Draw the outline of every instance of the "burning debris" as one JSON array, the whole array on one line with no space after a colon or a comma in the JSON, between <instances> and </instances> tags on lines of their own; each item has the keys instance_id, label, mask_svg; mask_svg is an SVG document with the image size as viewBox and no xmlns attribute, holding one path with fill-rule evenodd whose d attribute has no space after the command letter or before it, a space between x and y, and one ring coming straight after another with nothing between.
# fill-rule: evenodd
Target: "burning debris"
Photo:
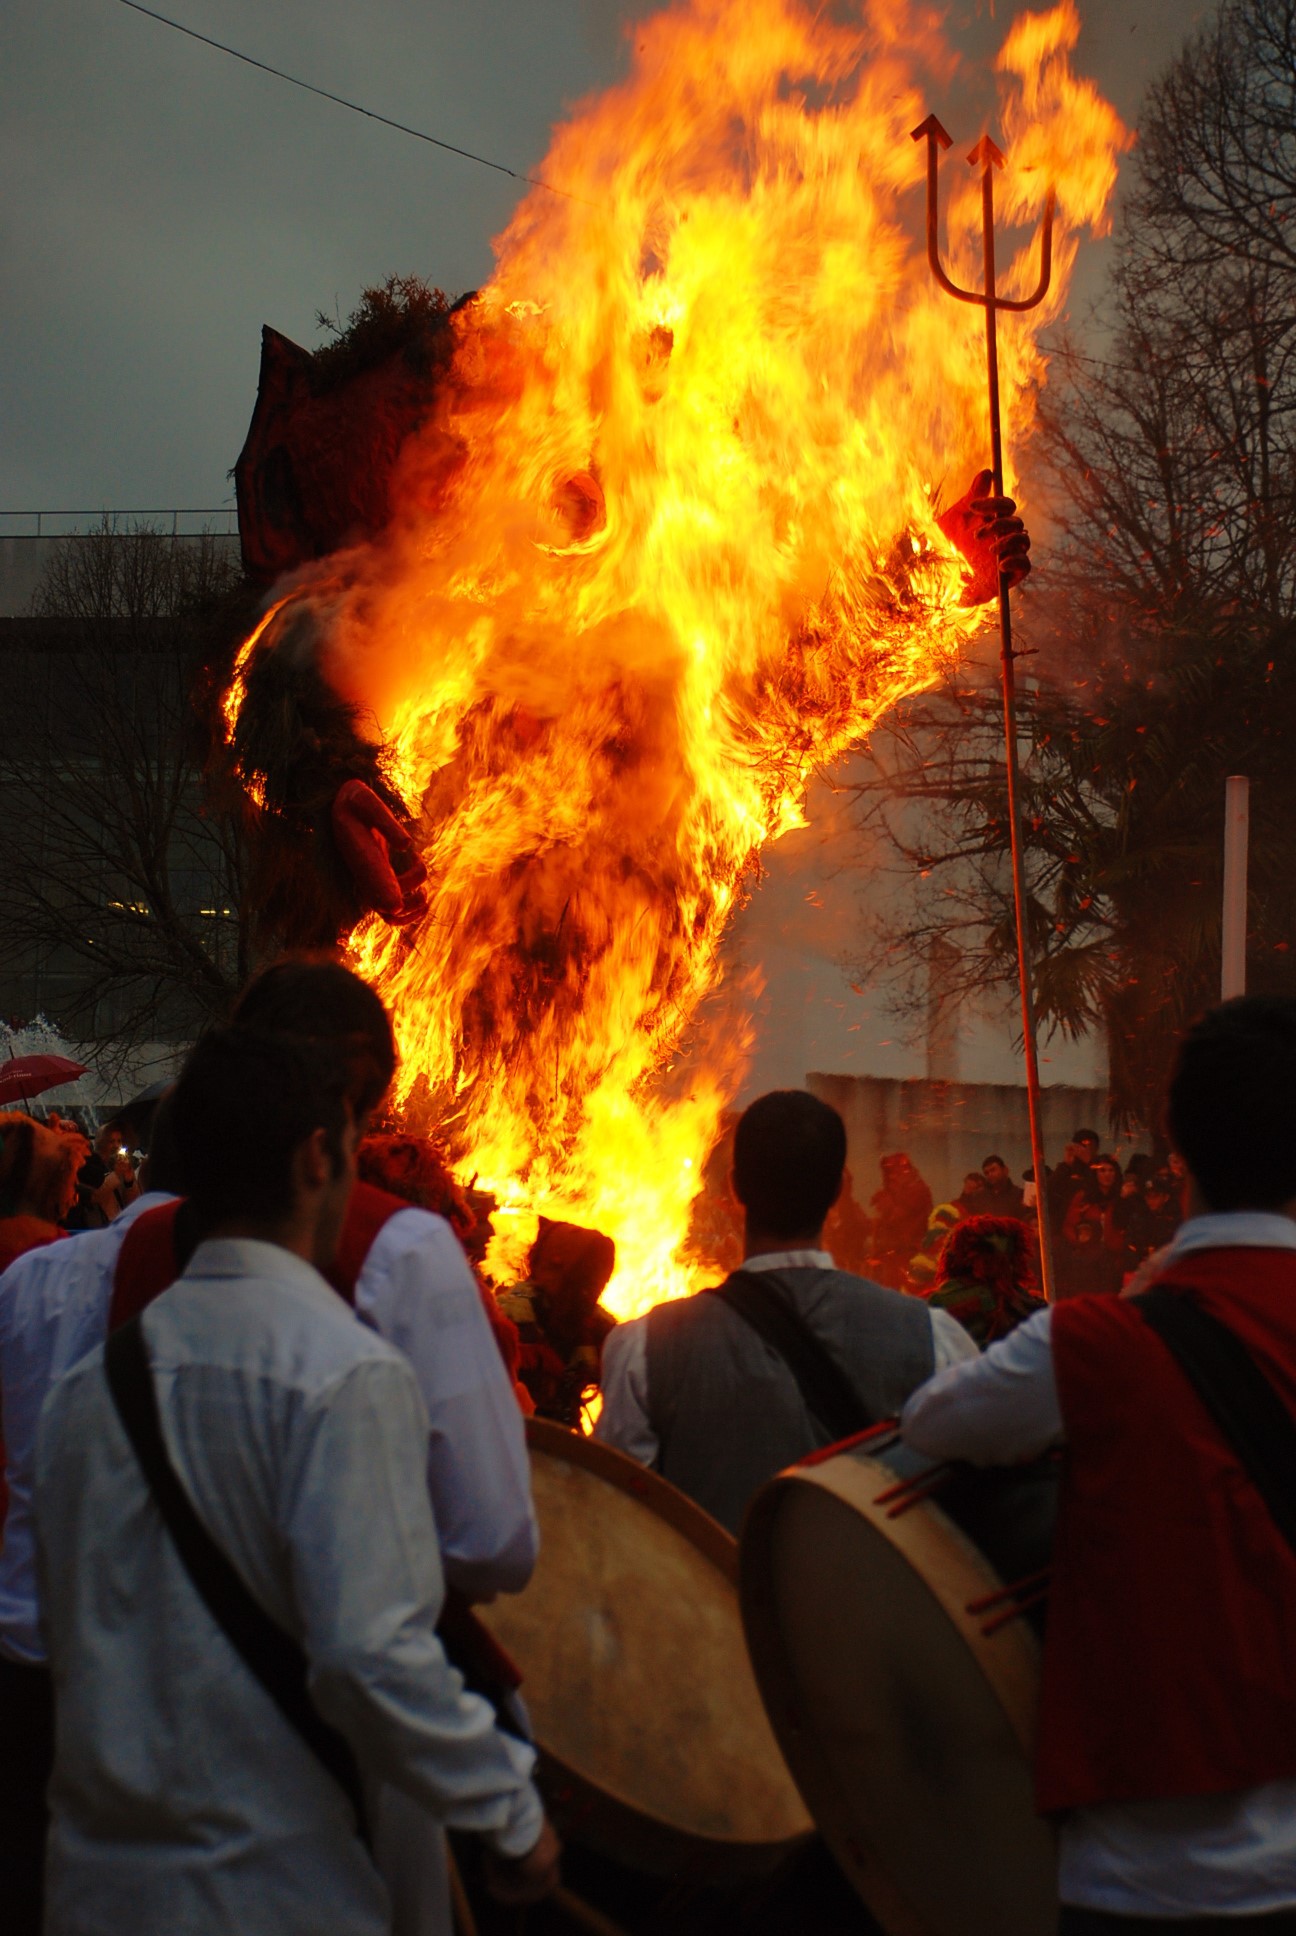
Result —
<instances>
[{"instance_id":1,"label":"burning debris","mask_svg":"<svg viewBox=\"0 0 1296 1936\"><path fill-rule=\"evenodd\" d=\"M271 832L304 807L330 887L315 899L392 1008L403 1055L403 1102L436 1122L458 1161L501 1201L494 1266L515 1275L542 1214L616 1232L617 1268L606 1301L620 1315L691 1287L682 1251L702 1163L741 1074L742 1040L692 1040L685 1079L671 1058L717 976L718 944L766 843L799 823L808 779L949 663L982 623L937 513L985 462L981 314L949 305L927 276L921 237L923 179L908 135L925 111L924 86L952 62L930 18L885 0L844 26L792 0L696 0L637 29L633 75L559 129L543 172L498 244L498 270L478 296L443 318L446 346L379 487L372 477L350 547L299 570L241 654L226 706L235 758ZM1125 131L1067 60L1080 24L1070 4L1017 22L999 55L1002 124L1012 148L999 199L1004 221L1034 221L1056 185L1055 278L1047 300L1001 335L1001 395L1008 452L1023 442L1045 366L1034 336L1061 308L1080 226L1102 221ZM950 200L946 259L965 282L978 258L980 187L969 178ZM292 679L311 683L328 731L296 734ZM1029 249L1000 272L1008 295L1034 284Z\"/></svg>"}]
</instances>

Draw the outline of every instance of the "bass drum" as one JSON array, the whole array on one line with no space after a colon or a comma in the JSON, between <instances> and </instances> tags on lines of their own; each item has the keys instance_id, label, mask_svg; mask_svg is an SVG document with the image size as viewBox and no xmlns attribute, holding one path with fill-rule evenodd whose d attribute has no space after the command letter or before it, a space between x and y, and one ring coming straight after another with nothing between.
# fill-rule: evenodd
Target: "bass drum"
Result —
<instances>
[{"instance_id":1,"label":"bass drum","mask_svg":"<svg viewBox=\"0 0 1296 1936\"><path fill-rule=\"evenodd\" d=\"M771 1723L811 1814L849 1879L890 1936L1052 1936L1058 1921L1055 1836L1033 1807L1032 1775L1042 1612L1057 1504L1058 1466L1051 1460L1007 1472L931 1466L888 1436L873 1435L782 1473L757 1495L744 1526L741 1553L742 1608L749 1648Z\"/></svg>"},{"instance_id":2,"label":"bass drum","mask_svg":"<svg viewBox=\"0 0 1296 1936\"><path fill-rule=\"evenodd\" d=\"M747 1656L738 1601L736 1542L695 1504L658 1476L611 1449L545 1420L527 1422L540 1541L540 1559L527 1590L476 1609L480 1618L523 1673L522 1691L540 1753L540 1785L560 1833L638 1870L703 1882L737 1881L772 1870L812 1827L771 1731Z\"/></svg>"}]
</instances>

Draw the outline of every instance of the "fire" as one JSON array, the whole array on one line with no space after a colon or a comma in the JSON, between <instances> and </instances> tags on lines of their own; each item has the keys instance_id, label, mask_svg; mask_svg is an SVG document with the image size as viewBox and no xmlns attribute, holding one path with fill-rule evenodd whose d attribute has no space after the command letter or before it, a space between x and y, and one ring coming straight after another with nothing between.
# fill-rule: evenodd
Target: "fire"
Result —
<instances>
[{"instance_id":1,"label":"fire","mask_svg":"<svg viewBox=\"0 0 1296 1936\"><path fill-rule=\"evenodd\" d=\"M273 602L239 650L232 669L230 683L223 697L221 710L224 723L226 744L232 743L237 722L246 697L247 670L253 654L275 619L289 601L284 597ZM265 806L264 775L245 771L242 776L257 807Z\"/></svg>"},{"instance_id":2,"label":"fire","mask_svg":"<svg viewBox=\"0 0 1296 1936\"><path fill-rule=\"evenodd\" d=\"M700 1027L699 1003L717 981L719 943L766 844L800 823L809 779L963 648L984 617L960 606L962 572L934 518L986 460L983 318L935 289L922 253L923 159L908 137L955 66L932 14L903 0L873 0L850 25L798 0L691 0L636 28L632 76L560 127L533 190L497 244L498 270L478 300L457 315L458 347L434 417L405 448L386 541L328 561L326 671L379 721L430 872L430 912L411 935L368 920L351 936L350 956L390 1002L403 1054L401 1101L449 1138L463 1169L502 1199L496 1265L516 1266L539 1211L596 1225L616 1237L619 1265L607 1301L621 1316L692 1288L699 1269L684 1259L689 1209L717 1121L743 1076L743 1025ZM1078 228L1101 223L1126 135L1113 111L1068 66L1079 23L1070 3L1015 25L1000 58L1001 121L1013 141L1003 195L1014 221L1034 222L1051 179L1059 186L1058 272L1049 302L1000 338L1008 448L1024 444L1045 363L1034 337L1060 310ZM977 183L953 161L947 261L963 282L979 276ZM1002 284L1034 280L1031 234Z\"/></svg>"}]
</instances>

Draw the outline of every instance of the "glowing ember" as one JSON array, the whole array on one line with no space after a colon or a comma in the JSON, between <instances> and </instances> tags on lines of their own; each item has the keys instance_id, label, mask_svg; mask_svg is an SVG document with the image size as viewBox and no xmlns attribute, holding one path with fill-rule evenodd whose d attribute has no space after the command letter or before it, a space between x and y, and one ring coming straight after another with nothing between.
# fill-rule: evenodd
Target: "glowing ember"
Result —
<instances>
[{"instance_id":1,"label":"glowing ember","mask_svg":"<svg viewBox=\"0 0 1296 1936\"><path fill-rule=\"evenodd\" d=\"M391 1002L403 1053L402 1100L440 1125L462 1164L506 1204L493 1264L516 1264L540 1210L614 1235L620 1261L607 1301L621 1315L692 1287L698 1272L680 1259L691 1201L718 1118L742 1076L742 1042L691 1042L685 1093L670 1055L717 975L717 945L763 845L800 822L808 778L935 673L983 621L959 605L963 572L934 524L933 502L960 494L986 454L982 316L938 293L922 259L923 158L908 137L930 108L924 83L953 69L931 15L882 0L849 28L793 0L694 0L636 30L634 75L558 131L542 175L566 194L530 193L499 243L495 278L455 321L459 347L433 419L406 447L394 490L398 513L384 544L341 556L290 596L319 604L328 677L379 720L430 871L428 918L402 935L373 918L352 935L351 956ZM1006 219L1034 220L1051 178L1059 190L1058 271L1049 303L1000 338L1006 436L1020 444L1044 365L1033 336L1060 308L1080 226L1101 221L1125 135L1113 112L1067 66L1079 22L1070 4L1016 25L999 61L1010 164L998 195ZM946 261L965 283L977 272L980 201L970 169L951 206ZM1028 240L1003 287L1033 282Z\"/></svg>"}]
</instances>

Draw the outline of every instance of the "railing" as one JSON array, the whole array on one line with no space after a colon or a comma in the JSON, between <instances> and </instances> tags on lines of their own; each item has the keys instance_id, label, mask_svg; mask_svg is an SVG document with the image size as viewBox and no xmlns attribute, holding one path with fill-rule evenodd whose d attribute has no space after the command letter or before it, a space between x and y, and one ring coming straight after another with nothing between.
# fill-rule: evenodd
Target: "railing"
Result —
<instances>
[{"instance_id":1,"label":"railing","mask_svg":"<svg viewBox=\"0 0 1296 1936\"><path fill-rule=\"evenodd\" d=\"M211 530L218 535L235 535L237 530L237 510L231 501L216 507L161 507L115 509L106 507L84 510L0 510L0 538L34 538L83 535L86 527L98 528L105 518L113 525L159 520L170 521L171 536L195 536ZM13 529L14 524L27 525L27 529Z\"/></svg>"}]
</instances>

